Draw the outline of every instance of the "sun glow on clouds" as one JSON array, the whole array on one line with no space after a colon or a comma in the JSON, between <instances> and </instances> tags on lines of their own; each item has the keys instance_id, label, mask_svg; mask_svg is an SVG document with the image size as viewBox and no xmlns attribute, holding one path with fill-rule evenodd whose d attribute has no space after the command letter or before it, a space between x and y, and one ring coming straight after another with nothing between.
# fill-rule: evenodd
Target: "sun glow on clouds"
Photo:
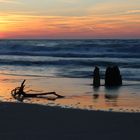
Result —
<instances>
[{"instance_id":1,"label":"sun glow on clouds","mask_svg":"<svg viewBox=\"0 0 140 140\"><path fill-rule=\"evenodd\" d=\"M138 26L139 26L140 21L137 17L127 15L125 16L110 17L94 16L77 17L73 17L69 18L70 17L56 16L42 16L22 15L6 15L0 17L0 25L1 37L16 38L24 38L28 37L33 38L72 38L77 37L77 39L80 35L80 38L88 38L95 37L93 38L99 37L103 38L104 36L109 37L129 36L130 33L130 36L133 32L134 36L138 35L139 37L139 33L137 27Z\"/></svg>"},{"instance_id":2,"label":"sun glow on clouds","mask_svg":"<svg viewBox=\"0 0 140 140\"><path fill-rule=\"evenodd\" d=\"M19 8L11 11L8 10L4 12L0 11L0 38L140 38L140 10L138 9L139 3L135 0L135 4L134 2L132 6L129 2L125 7L126 0L124 0L123 4L119 6L117 2L120 3L120 0L117 1L109 0L106 3L101 0L103 3L98 3L91 5L82 6L86 3L82 0L57 0L60 2L64 4L64 5L58 6L60 8L49 9L45 10L35 9L33 7L29 10L28 8L24 10L19 11ZM0 3L9 3L16 5L16 2L24 2L21 0L18 1L14 0L0 0ZM75 8L67 8L68 5L75 5ZM78 3L81 3L81 10ZM91 3L91 0L87 0L87 2ZM25 0L27 2L23 5L25 6L28 2ZM66 4L66 8L62 8ZM36 4L35 6L37 9L38 7Z\"/></svg>"}]
</instances>

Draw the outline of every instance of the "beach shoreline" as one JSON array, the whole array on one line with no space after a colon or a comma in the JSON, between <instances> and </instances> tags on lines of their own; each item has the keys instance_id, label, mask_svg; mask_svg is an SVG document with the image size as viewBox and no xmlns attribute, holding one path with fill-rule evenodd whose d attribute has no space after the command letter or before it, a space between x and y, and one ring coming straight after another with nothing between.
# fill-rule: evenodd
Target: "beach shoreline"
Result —
<instances>
[{"instance_id":1,"label":"beach shoreline","mask_svg":"<svg viewBox=\"0 0 140 140\"><path fill-rule=\"evenodd\" d=\"M139 84L135 86L135 82L129 83L133 85L124 86L114 89L115 88L108 89L103 86L102 86L98 88L92 88L94 87L90 84L92 80L93 79L69 78L41 78L31 77L17 76L13 76L1 75L1 79L0 80L1 84L0 93L0 99L1 101L10 102L16 102L16 101L11 95L11 90L12 90L20 85L24 78L25 79L27 80L25 90L27 94L34 93L52 92L52 91L66 97L62 99L51 100L47 100L49 96L44 96L40 98L25 98L24 103L39 104L52 106L56 106L80 109L91 110L102 110L118 112L140 112L139 101L140 98L139 93ZM53 99L56 96L52 96Z\"/></svg>"},{"instance_id":2,"label":"beach shoreline","mask_svg":"<svg viewBox=\"0 0 140 140\"><path fill-rule=\"evenodd\" d=\"M106 111L94 111L75 109L69 109L65 108L53 107L38 105L32 104L20 103L0 102L0 138L4 140L8 140L9 139L13 140L38 139L61 139L61 140L65 139L69 140L74 139L96 139L100 140L104 139L123 140L125 139L130 140L135 139L135 140L140 138L139 134L140 126L140 113L105 112Z\"/></svg>"}]
</instances>

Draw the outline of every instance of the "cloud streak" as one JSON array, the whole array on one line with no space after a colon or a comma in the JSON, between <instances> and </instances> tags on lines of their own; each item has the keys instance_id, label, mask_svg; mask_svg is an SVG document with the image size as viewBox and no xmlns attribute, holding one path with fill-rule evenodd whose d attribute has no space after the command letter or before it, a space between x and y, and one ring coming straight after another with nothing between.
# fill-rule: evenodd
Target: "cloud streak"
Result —
<instances>
[{"instance_id":1,"label":"cloud streak","mask_svg":"<svg viewBox=\"0 0 140 140\"><path fill-rule=\"evenodd\" d=\"M7 4L19 4L21 2L14 0L0 0L0 3Z\"/></svg>"},{"instance_id":2,"label":"cloud streak","mask_svg":"<svg viewBox=\"0 0 140 140\"><path fill-rule=\"evenodd\" d=\"M9 15L0 16L0 24L1 36L5 37L6 38L18 38L16 37L23 38L105 38L103 37L110 38L118 38L122 36L123 37L132 37L134 36L139 38L140 34L138 31L140 20L137 15L135 17L130 15L126 16L120 15L121 16L110 17L94 16L72 17L71 18L62 16L44 16L26 15L22 15L14 14L16 15L11 15L7 14Z\"/></svg>"},{"instance_id":3,"label":"cloud streak","mask_svg":"<svg viewBox=\"0 0 140 140\"><path fill-rule=\"evenodd\" d=\"M125 13L129 14L140 14L140 10L130 10Z\"/></svg>"}]
</instances>

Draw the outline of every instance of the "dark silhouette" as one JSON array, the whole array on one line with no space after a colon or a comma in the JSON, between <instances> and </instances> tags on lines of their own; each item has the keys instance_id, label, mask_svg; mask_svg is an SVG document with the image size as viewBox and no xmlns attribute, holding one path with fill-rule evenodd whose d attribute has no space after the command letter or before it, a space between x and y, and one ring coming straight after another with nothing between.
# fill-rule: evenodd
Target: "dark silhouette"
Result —
<instances>
[{"instance_id":1,"label":"dark silhouette","mask_svg":"<svg viewBox=\"0 0 140 140\"><path fill-rule=\"evenodd\" d=\"M99 87L100 85L100 75L99 68L96 66L93 73L93 83L94 87Z\"/></svg>"},{"instance_id":2,"label":"dark silhouette","mask_svg":"<svg viewBox=\"0 0 140 140\"><path fill-rule=\"evenodd\" d=\"M122 84L122 79L119 68L117 67L119 66L115 66L111 67L107 67L105 75L105 86L109 87L114 86L121 86Z\"/></svg>"},{"instance_id":3,"label":"dark silhouette","mask_svg":"<svg viewBox=\"0 0 140 140\"><path fill-rule=\"evenodd\" d=\"M54 95L57 97L52 99L52 100L53 100L57 98L64 98L64 96L62 96L58 94L57 94L54 92L39 93L37 94L27 94L25 91L24 93L25 83L26 80L24 80L21 84L21 86L19 87L17 87L11 91L12 96L16 99L20 101L21 101L25 100L23 99L29 97L35 98L33 97L38 97L42 95ZM52 98L49 98L47 99L51 99Z\"/></svg>"}]
</instances>

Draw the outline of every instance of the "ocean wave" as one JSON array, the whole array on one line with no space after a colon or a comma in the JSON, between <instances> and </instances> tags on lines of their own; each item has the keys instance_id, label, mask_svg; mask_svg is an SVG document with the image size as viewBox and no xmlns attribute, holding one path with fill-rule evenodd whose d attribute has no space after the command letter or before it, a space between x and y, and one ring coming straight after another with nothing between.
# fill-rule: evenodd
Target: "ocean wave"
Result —
<instances>
[{"instance_id":1,"label":"ocean wave","mask_svg":"<svg viewBox=\"0 0 140 140\"><path fill-rule=\"evenodd\" d=\"M55 52L60 53L64 52L75 53L73 52L87 53L91 54L91 51L94 55L94 52L124 52L139 53L140 51L140 45L139 47L140 41L138 40L133 41L123 40L101 40L103 41L97 40L87 40L89 41L84 40L78 41L66 40L52 41L48 40L44 41L40 40L41 41L0 41L0 49L2 54L2 52L4 53L9 52L7 53L14 52L27 53L35 52L33 53L40 52Z\"/></svg>"},{"instance_id":2,"label":"ocean wave","mask_svg":"<svg viewBox=\"0 0 140 140\"><path fill-rule=\"evenodd\" d=\"M104 53L100 54L102 53L85 53L73 52L75 53L69 52L59 52L61 53L55 52L50 52L52 53L44 52L19 52L15 51L17 52L0 52L1 57L3 55L7 55L7 57L14 56L44 56L57 57L72 58L94 58L98 57L99 58L104 58L102 57L107 58L140 58L140 57L139 53L135 54L129 53Z\"/></svg>"},{"instance_id":3,"label":"ocean wave","mask_svg":"<svg viewBox=\"0 0 140 140\"><path fill-rule=\"evenodd\" d=\"M47 68L57 69L53 74L57 76L66 77L79 77L77 78L84 77L82 78L88 77L92 77L92 69L96 65L100 66L104 71L101 75L102 78L106 67L110 65L118 65L120 68L125 79L130 80L128 79L132 79L139 80L140 78L140 40L0 40L0 72L4 69L10 74L11 72L20 73L20 70L23 70L26 75L28 66L29 68L28 70L34 73L33 75L41 75L41 72L47 73ZM33 70L36 68L42 68L40 69ZM12 67L12 70L8 69ZM83 70L83 68L86 69L87 70Z\"/></svg>"},{"instance_id":4,"label":"ocean wave","mask_svg":"<svg viewBox=\"0 0 140 140\"><path fill-rule=\"evenodd\" d=\"M111 59L58 59L39 60L33 59L33 60L29 58L24 60L24 57L23 59L19 58L13 59L7 58L9 59L0 59L0 65L11 65L15 66L13 65L24 66L53 66L57 67L59 66L66 67L70 66L73 67L77 67L82 66L82 67L86 66L91 67L98 65L99 66L104 66L117 65L123 68L140 68L140 62L138 58L138 61L132 61L126 60L128 61L120 60L120 61L116 59L113 60L113 58Z\"/></svg>"}]
</instances>

